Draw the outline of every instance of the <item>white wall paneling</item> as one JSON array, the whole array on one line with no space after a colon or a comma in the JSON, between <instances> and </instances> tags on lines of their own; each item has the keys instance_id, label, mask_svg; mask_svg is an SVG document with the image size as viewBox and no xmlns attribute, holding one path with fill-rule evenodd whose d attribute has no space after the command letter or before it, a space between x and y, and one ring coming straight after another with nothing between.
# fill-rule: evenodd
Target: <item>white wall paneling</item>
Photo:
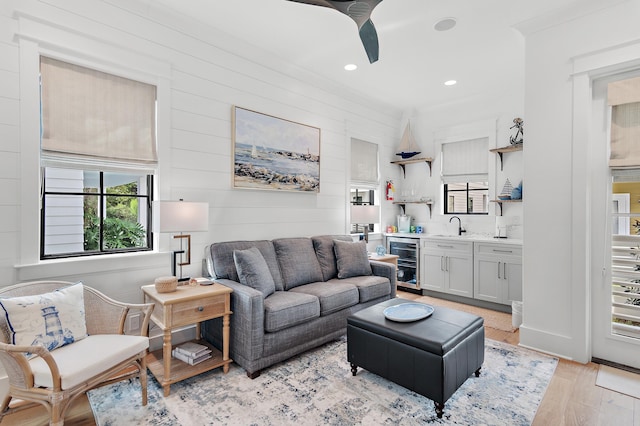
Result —
<instances>
[{"instance_id":1,"label":"white wall paneling","mask_svg":"<svg viewBox=\"0 0 640 426\"><path fill-rule=\"evenodd\" d=\"M1 10L0 51L7 52L0 61L0 75L21 83L19 92L8 82L0 83L0 134L7 137L0 150L17 157L20 152L21 169L11 161L0 177L0 184L17 184L24 189L22 198L0 207L7 212L0 233L9 233L22 249L18 252L0 253L0 269L12 270L10 274L4 274L0 286L37 277L81 279L104 290L110 295L137 299L139 286L169 272L170 260L158 261L154 256L140 256L136 268L120 268L115 257L105 256L90 260L77 259L59 263L38 261L37 198L37 131L37 86L28 83L37 71L37 53L42 52L85 65L159 85L158 141L159 161L156 198L207 201L211 207L209 232L192 234L192 264L184 268L184 275L199 275L204 246L214 241L340 233L345 231L347 163L345 155L347 134L354 131L363 139L390 146L399 132L400 112L337 88L336 84L290 66L216 30L136 2L60 0L25 0ZM319 194L231 189L232 148L231 109L234 105L321 128L321 185ZM171 235L155 237L161 258L175 247ZM92 271L83 266L88 264L95 266Z\"/></svg>"}]
</instances>

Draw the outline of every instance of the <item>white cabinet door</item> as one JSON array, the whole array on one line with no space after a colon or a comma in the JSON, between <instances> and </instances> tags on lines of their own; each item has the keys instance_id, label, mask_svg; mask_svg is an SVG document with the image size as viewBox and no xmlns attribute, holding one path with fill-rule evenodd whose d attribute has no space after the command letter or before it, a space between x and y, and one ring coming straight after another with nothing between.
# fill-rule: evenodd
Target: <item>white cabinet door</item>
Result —
<instances>
[{"instance_id":1,"label":"white cabinet door","mask_svg":"<svg viewBox=\"0 0 640 426\"><path fill-rule=\"evenodd\" d=\"M449 252L445 258L447 278L446 276L446 286L449 293L467 297L473 297L473 264L471 256L454 252Z\"/></svg>"},{"instance_id":2,"label":"white cabinet door","mask_svg":"<svg viewBox=\"0 0 640 426\"><path fill-rule=\"evenodd\" d=\"M522 301L522 248L518 245L490 243L476 243L474 249L475 254L474 263L474 298L497 303L511 305L511 301Z\"/></svg>"},{"instance_id":3,"label":"white cabinet door","mask_svg":"<svg viewBox=\"0 0 640 426\"><path fill-rule=\"evenodd\" d=\"M498 277L498 261L489 257L485 257L477 256L475 260L474 275L475 275L474 284L474 298L497 303L501 303L501 294L500 287L501 283Z\"/></svg>"},{"instance_id":4,"label":"white cabinet door","mask_svg":"<svg viewBox=\"0 0 640 426\"><path fill-rule=\"evenodd\" d=\"M522 262L515 259L508 260L505 258L504 271L503 275L506 282L504 289L506 290L506 294L504 294L505 303L511 304L512 301L522 301L523 284L522 277Z\"/></svg>"},{"instance_id":5,"label":"white cabinet door","mask_svg":"<svg viewBox=\"0 0 640 426\"><path fill-rule=\"evenodd\" d=\"M473 242L456 240L432 239L425 239L422 243L422 278L423 288L436 291L467 297L473 297Z\"/></svg>"},{"instance_id":6,"label":"white cabinet door","mask_svg":"<svg viewBox=\"0 0 640 426\"><path fill-rule=\"evenodd\" d=\"M444 258L443 253L429 252L422 252L421 275L421 288L437 291L444 291L445 289L444 285L445 281Z\"/></svg>"}]
</instances>

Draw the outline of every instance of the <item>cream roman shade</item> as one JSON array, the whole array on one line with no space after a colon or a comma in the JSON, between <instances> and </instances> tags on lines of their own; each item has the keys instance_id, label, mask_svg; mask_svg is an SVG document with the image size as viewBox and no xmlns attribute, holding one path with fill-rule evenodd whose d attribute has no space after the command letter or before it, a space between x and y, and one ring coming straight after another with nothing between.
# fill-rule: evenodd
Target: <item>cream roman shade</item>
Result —
<instances>
[{"instance_id":1,"label":"cream roman shade","mask_svg":"<svg viewBox=\"0 0 640 426\"><path fill-rule=\"evenodd\" d=\"M360 186L371 187L377 186L379 182L378 163L378 145L376 144L356 139L351 139L351 184Z\"/></svg>"},{"instance_id":2,"label":"cream roman shade","mask_svg":"<svg viewBox=\"0 0 640 426\"><path fill-rule=\"evenodd\" d=\"M446 184L453 183L476 182L488 182L488 138L480 138L476 139L446 143L442 143L442 181Z\"/></svg>"},{"instance_id":3,"label":"cream roman shade","mask_svg":"<svg viewBox=\"0 0 640 426\"><path fill-rule=\"evenodd\" d=\"M40 66L41 75L42 151L43 159L55 161L63 157L66 161L75 159L81 163L96 161L110 163L133 163L152 167L157 161L155 130L156 87L151 85L45 57L41 57Z\"/></svg>"},{"instance_id":4,"label":"cream roman shade","mask_svg":"<svg viewBox=\"0 0 640 426\"><path fill-rule=\"evenodd\" d=\"M640 167L640 77L613 82L608 85L608 104L612 107L611 116L611 151L609 165L613 168Z\"/></svg>"}]
</instances>

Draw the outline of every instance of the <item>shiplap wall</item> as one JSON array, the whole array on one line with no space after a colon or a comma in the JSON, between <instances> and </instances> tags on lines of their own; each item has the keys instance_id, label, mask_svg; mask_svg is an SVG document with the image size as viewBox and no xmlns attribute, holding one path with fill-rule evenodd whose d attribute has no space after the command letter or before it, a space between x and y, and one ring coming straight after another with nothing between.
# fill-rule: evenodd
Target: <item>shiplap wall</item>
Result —
<instances>
[{"instance_id":1,"label":"shiplap wall","mask_svg":"<svg viewBox=\"0 0 640 426\"><path fill-rule=\"evenodd\" d=\"M38 216L31 207L39 194L19 190L26 185L21 179L30 162L21 157L30 151L22 145L25 119L19 114L31 100L21 99L21 85L29 70L21 70L21 39L47 48L63 49L65 55L117 64L121 68L149 72L148 63L159 62L167 65L168 95L164 99L170 103L166 116L159 114L159 153L158 198L208 202L210 206L210 228L208 232L192 233L192 265L184 269L186 275L199 275L204 245L216 241L301 236L329 233L343 233L347 230L348 158L350 137L380 144L381 176L399 174L387 164L400 134L400 112L350 93L349 89L298 69L216 30L140 3L126 1L66 0L46 1L16 0L0 2L0 190L0 285L8 285L23 280L44 278L81 279L113 296L129 300L140 300L139 286L151 282L155 276L169 274L169 250L174 248L169 235L159 236L159 247L162 255L112 260L106 258L45 264L27 258L38 249L38 241L24 236L22 220L32 227L38 227ZM239 106L321 128L321 185L319 194L231 189L231 107Z\"/></svg>"}]
</instances>

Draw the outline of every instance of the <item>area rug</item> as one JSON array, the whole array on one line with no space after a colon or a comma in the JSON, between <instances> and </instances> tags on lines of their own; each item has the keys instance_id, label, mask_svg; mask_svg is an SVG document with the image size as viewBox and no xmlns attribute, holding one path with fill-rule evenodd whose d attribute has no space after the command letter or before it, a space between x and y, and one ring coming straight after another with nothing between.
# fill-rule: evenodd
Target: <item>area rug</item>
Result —
<instances>
[{"instance_id":1,"label":"area rug","mask_svg":"<svg viewBox=\"0 0 640 426\"><path fill-rule=\"evenodd\" d=\"M640 399L640 375L638 374L605 365L599 365L596 381L596 385L610 390L630 396L634 398Z\"/></svg>"},{"instance_id":2,"label":"area rug","mask_svg":"<svg viewBox=\"0 0 640 426\"><path fill-rule=\"evenodd\" d=\"M557 365L557 359L540 353L490 340L486 341L485 360L479 377L471 376L446 403L443 419L437 419L432 401L360 368L355 378L346 359L346 341L342 339L328 344L267 369L256 380L249 379L242 368L233 364L226 375L218 369L172 385L170 396L163 397L162 389L154 379L149 380L149 404L141 407L139 381L121 382L91 391L89 398L98 426L135 425L179 425L183 426L226 425L400 425L427 424L492 425L530 425Z\"/></svg>"}]
</instances>

